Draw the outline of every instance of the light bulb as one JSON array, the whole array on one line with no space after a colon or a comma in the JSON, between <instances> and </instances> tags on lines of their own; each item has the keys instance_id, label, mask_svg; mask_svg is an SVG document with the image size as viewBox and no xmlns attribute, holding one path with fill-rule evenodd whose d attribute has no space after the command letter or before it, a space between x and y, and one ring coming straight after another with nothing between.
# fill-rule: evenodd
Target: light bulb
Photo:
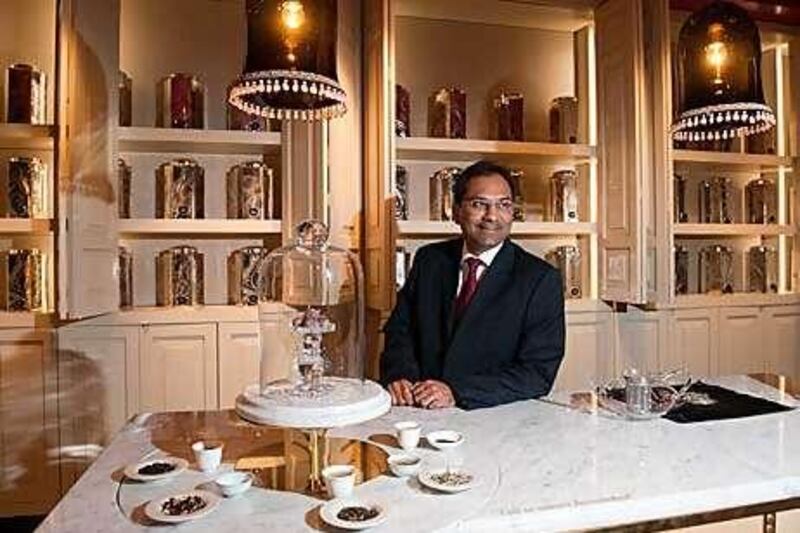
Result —
<instances>
[{"instance_id":1,"label":"light bulb","mask_svg":"<svg viewBox=\"0 0 800 533\"><path fill-rule=\"evenodd\" d=\"M305 23L305 13L303 5L299 0L288 0L281 3L279 10L282 23L288 30L297 30Z\"/></svg>"},{"instance_id":2,"label":"light bulb","mask_svg":"<svg viewBox=\"0 0 800 533\"><path fill-rule=\"evenodd\" d=\"M709 44L705 47L707 61L716 69L718 74L727 58L727 50L725 44L721 42L716 41Z\"/></svg>"}]
</instances>

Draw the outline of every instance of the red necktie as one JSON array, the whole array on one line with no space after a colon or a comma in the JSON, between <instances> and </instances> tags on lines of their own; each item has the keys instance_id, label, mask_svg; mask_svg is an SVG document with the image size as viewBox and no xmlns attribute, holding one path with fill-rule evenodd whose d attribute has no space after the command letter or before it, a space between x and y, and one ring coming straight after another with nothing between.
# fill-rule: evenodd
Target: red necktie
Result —
<instances>
[{"instance_id":1,"label":"red necktie","mask_svg":"<svg viewBox=\"0 0 800 533\"><path fill-rule=\"evenodd\" d=\"M475 257L469 257L464 260L467 265L467 272L464 278L461 289L455 301L455 316L456 320L460 320L472 299L477 289L478 282L477 271L479 266L483 264L481 260Z\"/></svg>"}]
</instances>

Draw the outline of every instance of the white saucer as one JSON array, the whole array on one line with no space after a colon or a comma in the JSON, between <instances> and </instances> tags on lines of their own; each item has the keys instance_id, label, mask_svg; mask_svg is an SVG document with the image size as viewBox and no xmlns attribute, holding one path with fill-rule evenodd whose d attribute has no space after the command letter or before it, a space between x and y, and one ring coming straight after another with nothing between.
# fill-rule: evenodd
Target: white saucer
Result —
<instances>
[{"instance_id":1,"label":"white saucer","mask_svg":"<svg viewBox=\"0 0 800 533\"><path fill-rule=\"evenodd\" d=\"M324 504L320 509L320 517L326 523L337 528L349 530L361 530L375 527L383 523L387 519L387 514L384 507L373 502L360 500L355 498L347 498L345 499L334 499ZM379 513L376 517L362 521L348 521L338 518L338 514L344 507L358 506L377 509Z\"/></svg>"},{"instance_id":2,"label":"white saucer","mask_svg":"<svg viewBox=\"0 0 800 533\"><path fill-rule=\"evenodd\" d=\"M463 435L459 432L451 430L440 430L427 433L425 437L429 444L435 448L441 450L451 449L460 446L465 440Z\"/></svg>"},{"instance_id":3,"label":"white saucer","mask_svg":"<svg viewBox=\"0 0 800 533\"><path fill-rule=\"evenodd\" d=\"M144 482L162 481L173 477L184 471L188 466L188 462L182 458L174 457L166 457L164 458L152 459L135 464L128 465L124 470L124 476L135 481ZM139 469L155 463L169 463L175 466L173 470L159 474L149 475L139 473Z\"/></svg>"},{"instance_id":4,"label":"white saucer","mask_svg":"<svg viewBox=\"0 0 800 533\"><path fill-rule=\"evenodd\" d=\"M159 522L168 523L180 523L201 518L208 515L215 510L220 501L220 497L210 492L198 490L195 490L173 495L156 500L152 500L145 506L144 511L145 515L151 519ZM188 496L199 496L205 500L206 506L191 514L175 515L165 514L162 510L162 505L171 498L181 498Z\"/></svg>"},{"instance_id":5,"label":"white saucer","mask_svg":"<svg viewBox=\"0 0 800 533\"><path fill-rule=\"evenodd\" d=\"M433 476L446 473L448 469L442 468L429 470L427 469L420 472L418 476L418 480L423 486L437 491L449 493L456 493L465 491L473 488L479 484L477 477L473 474L462 469L456 468L451 468L450 473L469 474L473 478L468 482L458 485L449 485L438 482Z\"/></svg>"}]
</instances>

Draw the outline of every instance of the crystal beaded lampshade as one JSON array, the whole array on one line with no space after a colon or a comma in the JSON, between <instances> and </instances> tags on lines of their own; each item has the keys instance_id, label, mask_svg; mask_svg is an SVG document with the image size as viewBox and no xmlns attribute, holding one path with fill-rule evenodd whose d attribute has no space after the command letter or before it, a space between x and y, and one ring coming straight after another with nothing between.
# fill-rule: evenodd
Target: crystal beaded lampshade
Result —
<instances>
[{"instance_id":1,"label":"crystal beaded lampshade","mask_svg":"<svg viewBox=\"0 0 800 533\"><path fill-rule=\"evenodd\" d=\"M694 142L727 140L768 131L776 124L774 112L765 104L761 79L761 42L758 28L743 9L732 3L724 1L715 1L690 16L681 28L678 45L679 114L672 127L673 140Z\"/></svg>"},{"instance_id":2,"label":"crystal beaded lampshade","mask_svg":"<svg viewBox=\"0 0 800 533\"><path fill-rule=\"evenodd\" d=\"M247 113L272 119L308 121L335 118L346 113L346 95L338 80L336 60L337 28L337 0L247 0L248 44L245 71L229 91L229 104Z\"/></svg>"}]
</instances>

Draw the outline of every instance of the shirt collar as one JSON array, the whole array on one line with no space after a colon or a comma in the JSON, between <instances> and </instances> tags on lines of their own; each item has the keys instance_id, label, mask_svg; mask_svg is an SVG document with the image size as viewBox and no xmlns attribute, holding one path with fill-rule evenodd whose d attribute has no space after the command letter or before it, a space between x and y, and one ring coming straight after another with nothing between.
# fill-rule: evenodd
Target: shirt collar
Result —
<instances>
[{"instance_id":1,"label":"shirt collar","mask_svg":"<svg viewBox=\"0 0 800 533\"><path fill-rule=\"evenodd\" d=\"M462 247L462 251L461 264L463 264L464 260L469 257L476 257L488 268L491 264L500 250L504 243L504 241L494 247L484 251L480 254L476 255L468 252L465 243Z\"/></svg>"}]
</instances>

